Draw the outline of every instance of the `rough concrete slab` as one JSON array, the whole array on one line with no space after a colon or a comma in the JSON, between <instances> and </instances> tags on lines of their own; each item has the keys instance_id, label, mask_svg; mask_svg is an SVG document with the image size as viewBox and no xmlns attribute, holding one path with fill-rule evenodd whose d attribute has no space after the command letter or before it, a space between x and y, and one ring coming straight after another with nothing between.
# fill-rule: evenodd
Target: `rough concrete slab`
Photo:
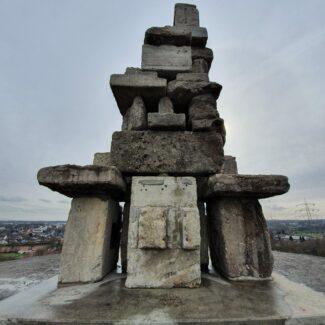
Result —
<instances>
[{"instance_id":1,"label":"rough concrete slab","mask_svg":"<svg viewBox=\"0 0 325 325\"><path fill-rule=\"evenodd\" d=\"M209 67L207 62L203 59L194 59L192 65L192 73L208 73L209 71Z\"/></svg>"},{"instance_id":2,"label":"rough concrete slab","mask_svg":"<svg viewBox=\"0 0 325 325\"><path fill-rule=\"evenodd\" d=\"M177 3L176 5L175 3L174 14L174 26L192 26L194 27L199 26L199 12L196 7L195 5L179 3Z\"/></svg>"},{"instance_id":3,"label":"rough concrete slab","mask_svg":"<svg viewBox=\"0 0 325 325\"><path fill-rule=\"evenodd\" d=\"M289 191L290 186L288 182L288 178L286 176L278 175L253 175L231 174L215 174L217 175L210 176L206 184L203 195L207 198L214 197L242 197L265 198L283 194Z\"/></svg>"},{"instance_id":4,"label":"rough concrete slab","mask_svg":"<svg viewBox=\"0 0 325 325\"><path fill-rule=\"evenodd\" d=\"M160 99L158 106L158 112L162 114L169 113L174 113L173 105L172 102L169 97L164 97Z\"/></svg>"},{"instance_id":5,"label":"rough concrete slab","mask_svg":"<svg viewBox=\"0 0 325 325\"><path fill-rule=\"evenodd\" d=\"M223 141L220 135L215 132L178 132L156 131L124 131L113 133L111 148L112 163L123 173L136 175L143 174L151 174L170 173L173 175L206 175L213 174L219 171L223 162Z\"/></svg>"},{"instance_id":6,"label":"rough concrete slab","mask_svg":"<svg viewBox=\"0 0 325 325\"><path fill-rule=\"evenodd\" d=\"M147 72L136 69L129 68L125 74L113 74L110 78L110 85L120 111L123 116L132 104L135 97L140 96L144 101L147 111L155 111L157 107L160 98L166 96L167 80L158 77L156 72Z\"/></svg>"},{"instance_id":7,"label":"rough concrete slab","mask_svg":"<svg viewBox=\"0 0 325 325\"><path fill-rule=\"evenodd\" d=\"M219 117L219 114L216 108L216 97L211 94L203 94L205 95L201 95L193 97L190 103L188 113L189 111L189 120L204 119L213 119Z\"/></svg>"},{"instance_id":8,"label":"rough concrete slab","mask_svg":"<svg viewBox=\"0 0 325 325\"><path fill-rule=\"evenodd\" d=\"M167 95L172 101L176 110L174 111L187 112L187 111L192 99L197 96L204 95L208 94L213 96L215 100L219 97L222 87L222 86L214 82L210 82L207 74L203 73L181 73L177 75L176 79L169 82L167 88Z\"/></svg>"},{"instance_id":9,"label":"rough concrete slab","mask_svg":"<svg viewBox=\"0 0 325 325\"><path fill-rule=\"evenodd\" d=\"M131 196L133 205L139 207L144 207L148 205L157 207L161 206L165 206L167 201L169 206L195 207L197 198L196 189L196 181L191 177L170 177L162 176L156 177L145 176L147 177L140 176L132 177L132 192ZM137 193L137 195L133 195L133 193Z\"/></svg>"},{"instance_id":10,"label":"rough concrete slab","mask_svg":"<svg viewBox=\"0 0 325 325\"><path fill-rule=\"evenodd\" d=\"M101 166L106 167L108 167L112 165L111 161L110 154L109 152L105 152L101 153L95 153L94 156L93 161L93 165Z\"/></svg>"},{"instance_id":11,"label":"rough concrete slab","mask_svg":"<svg viewBox=\"0 0 325 325\"><path fill-rule=\"evenodd\" d=\"M187 46L204 47L206 44L208 36L206 28L200 27L176 26L165 26L163 27L151 27L146 31L145 36L144 43L147 44L159 46L162 45Z\"/></svg>"},{"instance_id":12,"label":"rough concrete slab","mask_svg":"<svg viewBox=\"0 0 325 325\"><path fill-rule=\"evenodd\" d=\"M200 47L204 48L206 45L208 37L208 33L206 28L202 27L191 27L191 32L192 30L191 37L191 46L196 47Z\"/></svg>"},{"instance_id":13,"label":"rough concrete slab","mask_svg":"<svg viewBox=\"0 0 325 325\"><path fill-rule=\"evenodd\" d=\"M126 112L123 117L122 130L143 130L147 129L147 115L146 108L144 102L142 98L138 96L136 96L133 101L132 105L130 106Z\"/></svg>"},{"instance_id":14,"label":"rough concrete slab","mask_svg":"<svg viewBox=\"0 0 325 325\"><path fill-rule=\"evenodd\" d=\"M159 46L162 45L187 46L191 46L191 33L192 35L191 29L181 26L166 26L162 27L152 27L146 30L145 36L144 43L147 44Z\"/></svg>"},{"instance_id":15,"label":"rough concrete slab","mask_svg":"<svg viewBox=\"0 0 325 325\"><path fill-rule=\"evenodd\" d=\"M141 66L143 70L157 71L159 76L170 80L175 78L177 73L184 72L190 72L192 68L192 61L191 46L181 46L165 45L157 46L146 44L144 44L142 48L142 61Z\"/></svg>"},{"instance_id":16,"label":"rough concrete slab","mask_svg":"<svg viewBox=\"0 0 325 325\"><path fill-rule=\"evenodd\" d=\"M166 113L160 114L162 113L148 113L148 129L153 130L164 130L175 131L179 130L180 131L185 130L186 126L186 119L185 114Z\"/></svg>"},{"instance_id":17,"label":"rough concrete slab","mask_svg":"<svg viewBox=\"0 0 325 325\"><path fill-rule=\"evenodd\" d=\"M189 123L193 131L204 131L213 129L220 133L225 143L226 130L225 132L224 121L219 116L219 114L216 108L216 98L212 94L208 93L208 94L201 95L193 97L189 105L188 111L189 113Z\"/></svg>"},{"instance_id":18,"label":"rough concrete slab","mask_svg":"<svg viewBox=\"0 0 325 325\"><path fill-rule=\"evenodd\" d=\"M120 198L126 190L126 185L119 170L113 166L107 167L92 165L85 166L69 165L61 165L57 166L46 167L39 170L37 177L39 184L47 187L69 197L96 196L107 196L108 194L116 198Z\"/></svg>"},{"instance_id":19,"label":"rough concrete slab","mask_svg":"<svg viewBox=\"0 0 325 325\"><path fill-rule=\"evenodd\" d=\"M60 283L94 282L100 280L110 272L116 268L118 258L119 238L119 227L117 227L120 223L120 208L118 203L112 199L84 198L73 198L67 224L65 230L64 241L61 258L59 280Z\"/></svg>"},{"instance_id":20,"label":"rough concrete slab","mask_svg":"<svg viewBox=\"0 0 325 325\"><path fill-rule=\"evenodd\" d=\"M127 268L128 272L126 284L127 288L137 288L142 287L151 288L196 287L201 283L200 264L200 218L197 206L196 183L195 178L191 177L149 176L145 177L132 177L132 187L128 239L128 251Z\"/></svg>"},{"instance_id":21,"label":"rough concrete slab","mask_svg":"<svg viewBox=\"0 0 325 325\"><path fill-rule=\"evenodd\" d=\"M0 303L0 319L4 324L8 323L31 324L39 323L54 324L60 323L75 324L87 324L92 323L109 324L114 323L123 324L191 324L204 323L208 324L255 325L266 324L270 325L325 324L325 295L309 288L291 281L277 273L273 273L274 281L267 283L231 283L213 275L203 275L202 286L194 289L178 288L168 291L164 289L128 289L124 288L125 276L111 275L103 282L56 288L57 277L45 281L36 287L8 298Z\"/></svg>"},{"instance_id":22,"label":"rough concrete slab","mask_svg":"<svg viewBox=\"0 0 325 325\"><path fill-rule=\"evenodd\" d=\"M236 157L231 156L229 155L225 155L224 158L224 163L221 169L221 173L224 174L238 174L238 170L237 166Z\"/></svg>"},{"instance_id":23,"label":"rough concrete slab","mask_svg":"<svg viewBox=\"0 0 325 325\"><path fill-rule=\"evenodd\" d=\"M204 47L206 48L196 47L192 47L191 50L192 58L193 62L198 59L203 59L207 62L208 66L209 70L210 68L214 57L213 52L210 48Z\"/></svg>"}]
</instances>

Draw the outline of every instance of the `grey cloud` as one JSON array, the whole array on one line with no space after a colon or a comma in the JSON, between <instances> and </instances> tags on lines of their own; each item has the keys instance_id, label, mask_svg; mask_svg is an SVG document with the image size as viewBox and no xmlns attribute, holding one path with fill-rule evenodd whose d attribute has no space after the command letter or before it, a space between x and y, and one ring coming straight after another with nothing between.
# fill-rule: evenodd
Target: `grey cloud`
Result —
<instances>
[{"instance_id":1,"label":"grey cloud","mask_svg":"<svg viewBox=\"0 0 325 325\"><path fill-rule=\"evenodd\" d=\"M283 211L288 209L288 208L274 204L269 205L268 203L267 205L264 205L269 209L275 211Z\"/></svg>"},{"instance_id":2,"label":"grey cloud","mask_svg":"<svg viewBox=\"0 0 325 325\"><path fill-rule=\"evenodd\" d=\"M62 204L66 204L71 203L67 200L58 200L57 202Z\"/></svg>"},{"instance_id":3,"label":"grey cloud","mask_svg":"<svg viewBox=\"0 0 325 325\"><path fill-rule=\"evenodd\" d=\"M28 199L18 196L0 196L0 202L8 202L15 203L26 202L27 200Z\"/></svg>"},{"instance_id":4,"label":"grey cloud","mask_svg":"<svg viewBox=\"0 0 325 325\"><path fill-rule=\"evenodd\" d=\"M44 199L40 198L39 201L46 203L50 203L51 201L52 200Z\"/></svg>"}]
</instances>

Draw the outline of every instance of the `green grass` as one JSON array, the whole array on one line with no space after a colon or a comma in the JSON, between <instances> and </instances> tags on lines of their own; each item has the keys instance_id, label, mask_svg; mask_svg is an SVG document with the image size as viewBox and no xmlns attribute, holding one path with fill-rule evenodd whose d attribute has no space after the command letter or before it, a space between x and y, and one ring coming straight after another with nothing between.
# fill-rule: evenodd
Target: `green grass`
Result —
<instances>
[{"instance_id":1,"label":"green grass","mask_svg":"<svg viewBox=\"0 0 325 325\"><path fill-rule=\"evenodd\" d=\"M306 236L316 239L322 239L324 234L319 232L302 231L297 231L293 234L300 236Z\"/></svg>"},{"instance_id":2,"label":"green grass","mask_svg":"<svg viewBox=\"0 0 325 325\"><path fill-rule=\"evenodd\" d=\"M19 259L22 257L22 254L16 253L0 253L0 262L12 260Z\"/></svg>"}]
</instances>

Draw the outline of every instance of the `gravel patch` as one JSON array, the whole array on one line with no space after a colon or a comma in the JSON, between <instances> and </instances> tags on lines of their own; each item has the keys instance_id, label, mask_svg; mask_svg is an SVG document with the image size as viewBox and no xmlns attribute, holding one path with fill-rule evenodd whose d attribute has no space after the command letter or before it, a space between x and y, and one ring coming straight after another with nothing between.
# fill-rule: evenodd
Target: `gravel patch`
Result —
<instances>
[{"instance_id":1,"label":"gravel patch","mask_svg":"<svg viewBox=\"0 0 325 325\"><path fill-rule=\"evenodd\" d=\"M296 282L301 283L317 291L325 293L325 257L321 257L309 255L280 252L278 251L273 251L274 257L274 270L281 274L285 276L290 280Z\"/></svg>"}]
</instances>

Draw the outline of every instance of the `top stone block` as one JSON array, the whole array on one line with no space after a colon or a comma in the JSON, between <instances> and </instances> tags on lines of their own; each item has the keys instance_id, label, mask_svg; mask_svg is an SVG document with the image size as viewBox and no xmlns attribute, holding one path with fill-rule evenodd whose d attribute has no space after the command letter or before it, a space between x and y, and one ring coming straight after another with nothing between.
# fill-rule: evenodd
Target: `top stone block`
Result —
<instances>
[{"instance_id":1,"label":"top stone block","mask_svg":"<svg viewBox=\"0 0 325 325\"><path fill-rule=\"evenodd\" d=\"M198 27L199 25L199 13L195 5L185 4L181 3L177 3L176 5L175 3L174 18L174 26L189 26Z\"/></svg>"}]
</instances>

